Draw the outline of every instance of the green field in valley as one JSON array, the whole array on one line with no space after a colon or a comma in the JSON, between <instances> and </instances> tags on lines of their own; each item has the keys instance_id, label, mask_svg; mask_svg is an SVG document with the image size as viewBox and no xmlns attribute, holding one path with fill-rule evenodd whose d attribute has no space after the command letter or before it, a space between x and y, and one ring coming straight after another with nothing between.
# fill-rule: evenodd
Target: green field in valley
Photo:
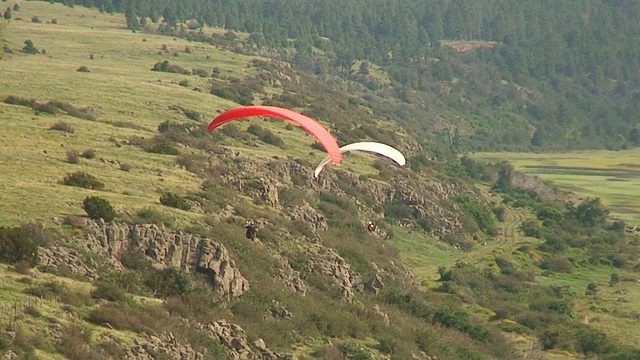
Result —
<instances>
[{"instance_id":1,"label":"green field in valley","mask_svg":"<svg viewBox=\"0 0 640 360\"><path fill-rule=\"evenodd\" d=\"M582 151L576 152L536 154L532 153L482 153L468 154L473 159L491 162L508 161L518 170L525 173L537 176L544 180L549 180L563 189L574 192L582 197L599 197L605 205L609 207L613 215L623 220L632 226L640 221L640 149L619 151Z\"/></svg>"}]
</instances>

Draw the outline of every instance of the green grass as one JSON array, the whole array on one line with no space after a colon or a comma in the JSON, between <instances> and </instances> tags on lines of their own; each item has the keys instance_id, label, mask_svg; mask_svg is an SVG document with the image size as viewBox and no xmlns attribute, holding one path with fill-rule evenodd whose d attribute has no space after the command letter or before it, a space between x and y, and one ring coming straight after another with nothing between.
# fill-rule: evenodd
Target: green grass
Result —
<instances>
[{"instance_id":1,"label":"green grass","mask_svg":"<svg viewBox=\"0 0 640 360\"><path fill-rule=\"evenodd\" d=\"M21 9L4 31L7 44L14 52L0 62L0 98L13 95L43 102L57 100L93 110L96 121L83 120L64 115L36 115L31 108L0 103L3 130L0 134L0 147L4 155L0 162L0 187L3 193L1 225L14 225L35 219L46 220L61 214L82 215L81 203L85 196L98 195L112 202L118 210L134 211L141 208L154 207L170 213L181 222L190 222L199 215L161 207L158 200L160 193L168 190L180 193L196 190L202 181L194 175L174 166L175 157L147 153L140 149L128 146L117 147L115 143L136 136L150 138L157 134L157 126L164 121L188 122L192 121L168 107L177 105L200 112L204 118L200 124L204 127L213 116L238 104L208 94L207 79L194 76L149 71L155 62L166 60L189 69L200 67L210 71L215 67L221 68L223 77L240 77L257 72L249 64L255 57L239 55L210 45L146 33L136 33L126 30L124 16L101 14L96 10L77 7L71 9L60 4L18 1ZM315 140L300 128L284 129L285 122L250 119L239 123L245 128L254 122L270 129L285 141L285 150L259 142L253 147L229 141L223 142L247 155L266 159L276 156L310 157L312 162L321 160L323 153L310 147ZM85 170L106 184L106 190L94 191L57 184L66 173ZM81 159L80 165L65 163L67 150L75 150L81 152L90 148L96 150L96 158L91 160ZM50 126L59 121L68 122L76 131L71 135L49 130ZM27 55L19 51L29 38L39 50L46 49L46 54ZM101 162L99 158L131 165L131 171L125 172L111 164ZM90 73L75 71L80 65L88 66ZM178 86L178 81L188 79L191 87ZM43 23L31 23L31 16L40 16ZM159 54L164 44L169 52ZM192 49L191 53L184 52L186 45ZM46 23L55 18L58 24Z\"/></svg>"},{"instance_id":2,"label":"green grass","mask_svg":"<svg viewBox=\"0 0 640 360\"><path fill-rule=\"evenodd\" d=\"M200 112L204 118L199 124L204 127L213 116L238 104L208 94L208 80L195 76L150 71L154 63L167 60L188 69L199 67L210 71L215 67L221 68L223 77L239 77L254 74L257 70L249 65L255 57L239 55L207 44L189 42L181 39L126 30L124 16L101 14L96 10L77 7L71 9L60 4L19 1L20 9L5 30L6 43L15 52L0 62L0 97L14 95L43 102L57 100L93 110L96 121L83 120L64 115L35 114L31 108L0 103L3 130L0 134L0 147L4 155L0 162L0 187L3 191L3 206L13 211L1 211L0 224L15 225L28 220L48 220L61 214L84 215L81 204L85 196L95 195L103 197L113 203L117 210L131 212L141 208L155 207L176 217L179 223L188 223L199 217L195 214L161 207L158 201L160 193L168 190L180 193L196 190L202 180L187 171L174 167L175 157L147 153L140 149L127 146L117 147L115 143L136 136L150 138L157 134L157 126L164 121L188 122L192 121L168 107L177 105ZM306 158L314 165L325 155L311 146L316 140L301 128L285 129L288 122L250 118L237 123L243 130L253 122L271 130L284 141L284 149L257 141L252 144L242 144L227 138L220 143L255 159L269 159L273 157ZM66 173L86 170L106 184L106 190L94 191L70 187L58 184ZM344 165L349 170L377 173L372 167L374 157L350 155ZM65 163L66 152L70 150L83 151L90 148L96 150L96 160L81 159L80 165ZM50 126L59 121L67 122L76 130L72 135L49 130ZM46 49L46 54L27 55L19 51L29 38L39 50ZM131 166L130 172L120 171L117 166L101 162L99 157ZM31 23L31 16L40 16L43 23ZM90 69L88 73L75 71L82 64ZM179 86L178 81L188 79L191 85L187 87ZM186 45L192 49L191 53L184 52ZM58 24L46 23L55 18ZM168 52L160 51L166 44Z\"/></svg>"},{"instance_id":3,"label":"green grass","mask_svg":"<svg viewBox=\"0 0 640 360\"><path fill-rule=\"evenodd\" d=\"M516 169L525 173L536 175L545 180L549 180L563 189L571 191L584 197L589 196L601 197L603 203L611 209L613 215L633 225L640 220L640 149L622 151L586 151L562 153L539 154L527 153L481 153L469 154L473 159L493 162L500 161L508 161L513 164Z\"/></svg>"}]
</instances>

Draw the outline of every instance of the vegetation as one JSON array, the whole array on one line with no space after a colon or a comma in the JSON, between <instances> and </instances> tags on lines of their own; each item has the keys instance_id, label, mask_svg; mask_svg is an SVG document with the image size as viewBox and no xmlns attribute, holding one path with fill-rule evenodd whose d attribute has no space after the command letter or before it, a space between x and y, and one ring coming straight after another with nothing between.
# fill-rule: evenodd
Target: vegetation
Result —
<instances>
[{"instance_id":1,"label":"vegetation","mask_svg":"<svg viewBox=\"0 0 640 360\"><path fill-rule=\"evenodd\" d=\"M94 196L86 197L83 201L83 208L91 219L102 219L108 222L112 221L115 217L116 213L111 204L105 199Z\"/></svg>"},{"instance_id":2,"label":"vegetation","mask_svg":"<svg viewBox=\"0 0 640 360\"><path fill-rule=\"evenodd\" d=\"M341 2L332 0L301 5L292 1L258 4L246 0L229 7L222 3L205 4L195 1L173 1L137 0L130 4L107 1L81 0L80 4L96 7L105 12L124 14L129 28L137 30L142 22L157 32L201 41L229 44L239 42L238 32L247 33L246 42L251 48L268 49L306 71L314 71L325 80L336 76L358 83L378 105L373 108L382 116L394 117L438 133L440 138L459 150L523 150L574 149L594 147L620 148L637 146L640 141L635 123L628 119L638 118L638 108L633 89L640 79L636 66L640 46L636 41L640 28L636 20L640 12L637 2L617 2L549 3L539 0L514 5L508 1L461 1L445 4L436 0L412 2L408 4L386 1L380 4L364 1L345 9ZM247 105L253 100L248 87L238 91L218 84L211 93ZM419 105L425 103L448 119L468 118L461 122L415 121L427 117ZM203 26L225 27L228 32L209 36L202 32ZM373 65L384 70L390 81L386 82L373 75ZM397 97L405 103L396 107L383 98ZM608 61L610 54L616 54L614 60Z\"/></svg>"},{"instance_id":3,"label":"vegetation","mask_svg":"<svg viewBox=\"0 0 640 360\"><path fill-rule=\"evenodd\" d=\"M133 2L92 2L98 8L20 1L20 16L42 22L10 20L7 47L20 50L26 38L48 49L46 56L16 52L0 64L11 95L4 94L0 112L7 115L3 141L2 204L16 211L2 212L0 234L3 281L0 285L0 315L16 335L11 350L25 359L43 354L73 358L122 358L138 343L169 335L208 358L225 358L229 349L208 325L224 319L244 329L250 348L260 338L272 350L310 358L408 359L422 353L441 359L579 357L632 358L638 354L637 298L638 240L597 196L574 197L503 162L481 163L472 154L459 158L455 150L483 148L555 148L562 129L580 129L603 106L632 105L632 95L601 84L615 78L615 86L628 86L634 78L626 56L637 51L635 42L605 69L595 60L605 52L585 47L585 22L578 14L602 14L592 27L619 40L631 35L603 31L609 14L635 31L630 4L556 4L531 12L537 1L494 9L463 2L445 6L437 3L368 6L364 3L340 10L330 1L282 9L278 22L257 4L240 9L242 2L218 9L216 4ZM340 166L328 167L319 182L312 177L313 166L325 155L313 138L291 124L265 119L246 119L208 133L205 125L213 115L235 105L257 103L293 107L322 121L342 143L367 140L396 144L408 155L408 166L400 168L375 157L350 154ZM617 111L601 113L617 130L610 134L583 131L579 142L564 132L563 141L571 146L600 145L631 141ZM569 126L565 107L550 137L535 134L553 122L533 121L536 105L560 106L575 94L592 106L579 108ZM257 241L245 239L243 225L251 219L260 223ZM92 65L89 75L76 72L88 55ZM590 54L567 62L561 56L580 50ZM540 14L540 20L521 19L510 13ZM362 224L375 219L378 229L370 234ZM459 53L451 50L472 44L482 48ZM606 41L607 59L620 50ZM552 39L551 45L532 46L540 38ZM402 35L392 24L408 24ZM207 27L224 20L226 29ZM290 27L275 26L294 17ZM549 51L559 58L540 59ZM546 18L547 28L533 25ZM100 218L112 224L90 223Z\"/></svg>"}]
</instances>

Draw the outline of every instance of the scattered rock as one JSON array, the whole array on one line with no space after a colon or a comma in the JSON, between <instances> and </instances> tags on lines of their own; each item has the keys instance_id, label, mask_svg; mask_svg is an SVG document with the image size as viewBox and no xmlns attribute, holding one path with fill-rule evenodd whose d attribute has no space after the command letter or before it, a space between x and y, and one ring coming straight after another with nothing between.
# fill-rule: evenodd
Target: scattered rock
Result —
<instances>
[{"instance_id":1,"label":"scattered rock","mask_svg":"<svg viewBox=\"0 0 640 360\"><path fill-rule=\"evenodd\" d=\"M259 338L253 344L257 351L252 350L249 345L245 331L239 325L227 322L223 319L210 324L200 326L210 331L218 337L222 344L226 346L229 350L229 357L233 360L297 360L297 357L289 354L281 354L273 351L268 348L263 339Z\"/></svg>"},{"instance_id":2,"label":"scattered rock","mask_svg":"<svg viewBox=\"0 0 640 360\"><path fill-rule=\"evenodd\" d=\"M159 355L165 355L172 359L181 360L204 360L204 355L196 351L188 344L181 344L174 336L171 332L163 332L160 336L148 335L144 335L144 339L134 339L134 346L128 350L125 359L128 360L153 360L157 359Z\"/></svg>"}]
</instances>

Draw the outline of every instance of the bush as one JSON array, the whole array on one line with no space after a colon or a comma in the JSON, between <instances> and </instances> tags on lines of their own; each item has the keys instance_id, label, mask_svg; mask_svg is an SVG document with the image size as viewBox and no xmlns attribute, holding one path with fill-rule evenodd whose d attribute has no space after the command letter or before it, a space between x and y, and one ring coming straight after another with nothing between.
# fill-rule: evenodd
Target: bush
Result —
<instances>
[{"instance_id":1,"label":"bush","mask_svg":"<svg viewBox=\"0 0 640 360\"><path fill-rule=\"evenodd\" d=\"M105 199L94 196L86 197L83 202L83 208L90 218L95 220L99 219L103 219L108 222L112 221L116 217L116 213L114 209L110 203Z\"/></svg>"},{"instance_id":2,"label":"bush","mask_svg":"<svg viewBox=\"0 0 640 360\"><path fill-rule=\"evenodd\" d=\"M204 69L200 68L194 68L192 71L193 75L197 75L197 76L205 78L210 76L208 75L210 75L208 71Z\"/></svg>"},{"instance_id":3,"label":"bush","mask_svg":"<svg viewBox=\"0 0 640 360\"><path fill-rule=\"evenodd\" d=\"M82 157L87 159L91 159L95 158L96 155L95 150L91 149L86 149L81 155Z\"/></svg>"},{"instance_id":4,"label":"bush","mask_svg":"<svg viewBox=\"0 0 640 360\"><path fill-rule=\"evenodd\" d=\"M148 287L153 290L154 294L164 297L187 294L193 290L194 286L187 274L175 268L170 267L162 270L156 270L146 279L145 284Z\"/></svg>"},{"instance_id":5,"label":"bush","mask_svg":"<svg viewBox=\"0 0 640 360\"><path fill-rule=\"evenodd\" d=\"M0 261L5 263L14 264L20 262L24 262L33 266L37 264L38 260L38 246L28 235L26 231L19 227L0 227Z\"/></svg>"},{"instance_id":6,"label":"bush","mask_svg":"<svg viewBox=\"0 0 640 360\"><path fill-rule=\"evenodd\" d=\"M95 299L103 299L109 301L122 301L125 297L125 293L123 289L116 285L108 282L101 281L96 284L96 288L91 291L91 296Z\"/></svg>"},{"instance_id":7,"label":"bush","mask_svg":"<svg viewBox=\"0 0 640 360\"><path fill-rule=\"evenodd\" d=\"M564 273L571 273L573 270L571 263L565 258L561 256L552 256L545 259L541 262L539 266L541 269L548 270L555 272Z\"/></svg>"},{"instance_id":8,"label":"bush","mask_svg":"<svg viewBox=\"0 0 640 360\"><path fill-rule=\"evenodd\" d=\"M68 174L64 177L63 182L64 185L79 187L89 189L96 190L100 190L104 188L104 184L92 175L85 172L80 171Z\"/></svg>"},{"instance_id":9,"label":"bush","mask_svg":"<svg viewBox=\"0 0 640 360\"><path fill-rule=\"evenodd\" d=\"M51 130L62 131L69 133L74 133L75 131L73 127L69 124L65 122L61 121L59 121L51 126L50 129Z\"/></svg>"},{"instance_id":10,"label":"bush","mask_svg":"<svg viewBox=\"0 0 640 360\"><path fill-rule=\"evenodd\" d=\"M166 142L160 142L162 143L157 143L153 144L145 149L147 152L151 153L167 155L179 155L180 151L171 144Z\"/></svg>"},{"instance_id":11,"label":"bush","mask_svg":"<svg viewBox=\"0 0 640 360\"><path fill-rule=\"evenodd\" d=\"M77 151L73 150L69 150L66 154L66 161L71 164L78 164L80 161L79 155Z\"/></svg>"},{"instance_id":12,"label":"bush","mask_svg":"<svg viewBox=\"0 0 640 360\"><path fill-rule=\"evenodd\" d=\"M38 54L39 52L40 51L36 48L31 40L26 40L24 43L25 45L22 50L24 53L31 54Z\"/></svg>"},{"instance_id":13,"label":"bush","mask_svg":"<svg viewBox=\"0 0 640 360\"><path fill-rule=\"evenodd\" d=\"M172 65L166 60L164 61L155 63L152 69L150 70L155 71L157 71L175 73L189 75L191 75L191 71L185 69L178 65Z\"/></svg>"},{"instance_id":14,"label":"bush","mask_svg":"<svg viewBox=\"0 0 640 360\"><path fill-rule=\"evenodd\" d=\"M78 68L77 69L78 72L90 72L90 71L87 66L86 66L83 65Z\"/></svg>"},{"instance_id":15,"label":"bush","mask_svg":"<svg viewBox=\"0 0 640 360\"><path fill-rule=\"evenodd\" d=\"M191 210L191 205L189 201L185 198L179 195L170 192L166 192L161 195L159 200L161 204L167 206L176 208L187 211Z\"/></svg>"}]
</instances>

